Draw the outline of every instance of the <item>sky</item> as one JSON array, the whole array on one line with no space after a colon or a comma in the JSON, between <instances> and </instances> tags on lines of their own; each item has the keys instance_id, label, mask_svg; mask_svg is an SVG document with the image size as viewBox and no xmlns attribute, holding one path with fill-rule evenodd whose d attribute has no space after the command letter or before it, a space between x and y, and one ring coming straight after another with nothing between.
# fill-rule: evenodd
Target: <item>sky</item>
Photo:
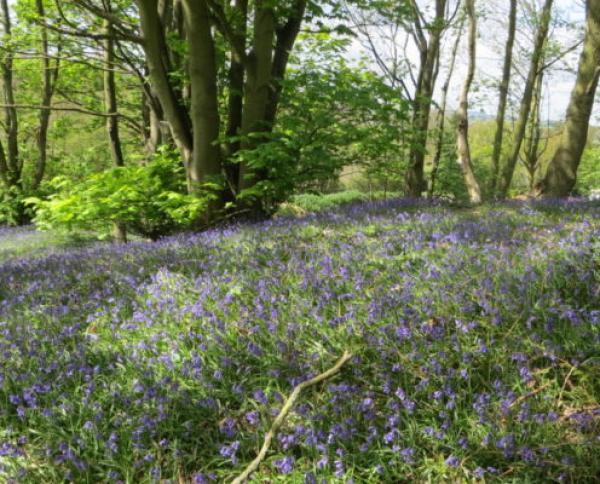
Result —
<instances>
[{"instance_id":1,"label":"sky","mask_svg":"<svg viewBox=\"0 0 600 484\"><path fill-rule=\"evenodd\" d=\"M498 96L497 86L501 75L507 32L508 14L508 0L476 0L476 6L479 13L476 73L470 100L470 110L489 116L494 116L497 108ZM543 117L555 121L564 119L571 91L574 84L576 70L580 52L579 48L553 66L546 77L546 84L542 110ZM585 9L583 0L554 0L553 17L558 25L554 25L550 36L564 47L573 45L582 38L585 19ZM511 98L517 108L528 65L526 56L530 53L533 40L530 29L524 24L525 18L521 9L518 16L518 27L515 54L521 75L513 68L511 87ZM467 70L467 37L466 30L459 48L457 60L448 95L448 107L452 109L457 107L460 90ZM453 38L447 35L442 41L442 65L446 65L454 42ZM354 55L369 55L362 42L358 40L353 43L352 51ZM418 57L418 51L415 45L408 45L406 51L409 58L416 64ZM440 88L447 76L446 70L440 69L435 97L440 98ZM600 124L600 96L598 96L592 119L593 124ZM419 3L426 12L431 12L434 0L420 0ZM398 39L395 46L402 52L404 39ZM391 49L390 41L379 43L383 48ZM540 5L542 0L528 0Z\"/></svg>"}]
</instances>

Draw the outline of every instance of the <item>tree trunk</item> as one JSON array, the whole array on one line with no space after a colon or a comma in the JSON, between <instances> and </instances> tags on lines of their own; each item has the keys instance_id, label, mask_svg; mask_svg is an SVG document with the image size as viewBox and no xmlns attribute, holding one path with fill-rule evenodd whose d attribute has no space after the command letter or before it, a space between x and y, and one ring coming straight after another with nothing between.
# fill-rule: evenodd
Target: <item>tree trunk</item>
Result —
<instances>
[{"instance_id":1,"label":"tree trunk","mask_svg":"<svg viewBox=\"0 0 600 484\"><path fill-rule=\"evenodd\" d=\"M554 156L549 165L540 189L541 195L561 197L569 195L575 184L577 171L587 139L589 123L600 74L600 0L587 0L587 12L586 31L582 53L580 57L577 76L568 107L565 124L560 143Z\"/></svg>"},{"instance_id":2,"label":"tree trunk","mask_svg":"<svg viewBox=\"0 0 600 484\"><path fill-rule=\"evenodd\" d=\"M243 112L242 133L246 135L253 133L269 133L272 129L276 116L282 88L282 83L288 63L290 54L297 38L307 5L307 0L296 0L291 6L286 22L278 29L272 4L267 0L257 0L255 8L253 46L247 62L246 71L245 99ZM266 170L251 171L243 163L240 167L239 186L240 191L252 187L258 182L267 177ZM260 143L260 139L254 138L243 141L242 148L251 148Z\"/></svg>"},{"instance_id":3,"label":"tree trunk","mask_svg":"<svg viewBox=\"0 0 600 484\"><path fill-rule=\"evenodd\" d=\"M439 50L441 38L445 25L446 0L436 0L436 15L430 27L429 38L425 45L421 45L421 63L414 103L413 128L415 132L415 138L412 143L409 157L410 165L406 175L406 191L409 196L420 197L423 191L427 190L424 174L424 164L428 134L429 120L432 98L435 85L436 64L439 57Z\"/></svg>"},{"instance_id":4,"label":"tree trunk","mask_svg":"<svg viewBox=\"0 0 600 484\"><path fill-rule=\"evenodd\" d=\"M273 57L272 74L272 87L266 110L266 121L272 126L275 122L277 112L283 86L283 81L289 60L290 55L300 30L307 5L307 0L297 0L294 4L290 14L286 23L276 31L276 43Z\"/></svg>"},{"instance_id":5,"label":"tree trunk","mask_svg":"<svg viewBox=\"0 0 600 484\"><path fill-rule=\"evenodd\" d=\"M456 58L460 41L462 37L462 33L464 22L461 21L453 48L451 53L451 57L447 76L442 88L442 97L438 117L438 121L436 147L435 155L432 161L432 168L430 178L430 183L428 196L432 197L435 192L435 185L443 148L447 101L447 96L454 69L456 62Z\"/></svg>"},{"instance_id":6,"label":"tree trunk","mask_svg":"<svg viewBox=\"0 0 600 484\"><path fill-rule=\"evenodd\" d=\"M548 34L552 5L554 0L545 0L539 21L531 62L522 98L518 117L515 128L511 150L500 175L498 182L497 197L506 198L513 176L515 167L521 148L530 112L534 87L538 71L541 67L541 61Z\"/></svg>"},{"instance_id":7,"label":"tree trunk","mask_svg":"<svg viewBox=\"0 0 600 484\"><path fill-rule=\"evenodd\" d=\"M37 140L38 150L38 157L32 185L33 190L38 188L44 176L47 162L47 142L51 113L51 103L59 72L59 57L58 54L53 68L49 56L49 48L48 33L46 27L41 26L41 44L42 66L43 71L42 75L43 79L42 97L41 104L44 108L40 110L39 117L39 128ZM45 20L45 12L43 0L36 0L36 9L40 19ZM60 54L60 43L57 48Z\"/></svg>"},{"instance_id":8,"label":"tree trunk","mask_svg":"<svg viewBox=\"0 0 600 484\"><path fill-rule=\"evenodd\" d=\"M9 173L9 168L8 168L4 146L0 139L0 179L3 183L6 188L10 188Z\"/></svg>"},{"instance_id":9,"label":"tree trunk","mask_svg":"<svg viewBox=\"0 0 600 484\"><path fill-rule=\"evenodd\" d=\"M7 145L5 154L7 170L6 178L9 186L21 189L22 187L21 173L22 169L22 163L19 157L18 134L19 128L17 111L15 107L15 102L13 78L13 57L12 46L8 45L4 52L0 67L2 71L2 81L5 109L5 130L7 139L6 144ZM4 30L4 39L10 41L12 34L12 22L10 16L10 12L7 0L0 0L0 6L2 10L2 22Z\"/></svg>"},{"instance_id":10,"label":"tree trunk","mask_svg":"<svg viewBox=\"0 0 600 484\"><path fill-rule=\"evenodd\" d=\"M499 98L496 119L496 129L493 148L492 159L492 174L489 184L489 193L493 196L495 192L498 178L502 148L504 131L504 127L509 85L511 75L512 61L512 55L514 44L516 28L517 0L510 0L508 35L505 51L503 70L499 91Z\"/></svg>"},{"instance_id":11,"label":"tree trunk","mask_svg":"<svg viewBox=\"0 0 600 484\"><path fill-rule=\"evenodd\" d=\"M469 124L468 117L468 97L471 85L474 77L476 58L476 49L477 27L474 4L476 0L466 0L466 9L469 20L469 29L468 48L469 62L467 76L461 92L460 103L457 113L457 147L458 159L465 181L471 203L478 204L482 202L480 187L475 177L472 166L468 135Z\"/></svg>"},{"instance_id":12,"label":"tree trunk","mask_svg":"<svg viewBox=\"0 0 600 484\"><path fill-rule=\"evenodd\" d=\"M111 22L105 19L104 24L104 30L107 37L104 41L104 71L103 73L105 112L110 115L106 118L106 127L113 164L118 167L125 166L122 150L119 128L119 118L115 115L118 111L116 82L115 75L114 32ZM127 232L125 224L117 220L113 225L113 237L117 243L127 243ZM105 4L108 12L111 12L111 4L109 0Z\"/></svg>"},{"instance_id":13,"label":"tree trunk","mask_svg":"<svg viewBox=\"0 0 600 484\"><path fill-rule=\"evenodd\" d=\"M536 79L532 101L531 113L529 123L528 134L525 136L523 150L522 161L528 173L529 179L529 193L532 194L534 190L535 178L539 166L540 158L540 151L539 149L541 137L541 128L540 124L541 120L541 101L544 75L544 71L540 70Z\"/></svg>"},{"instance_id":14,"label":"tree trunk","mask_svg":"<svg viewBox=\"0 0 600 484\"><path fill-rule=\"evenodd\" d=\"M155 93L161 104L166 120L169 124L174 141L180 152L186 168L188 180L191 180L190 168L192 164L193 138L190 120L180 95L173 88L170 77L171 68L169 58L169 50L166 42L165 31L158 12L158 0L137 0L140 14L140 21L144 39L143 45L149 70L149 76Z\"/></svg>"},{"instance_id":15,"label":"tree trunk","mask_svg":"<svg viewBox=\"0 0 600 484\"><path fill-rule=\"evenodd\" d=\"M245 70L243 62L235 48L231 48L230 63L228 75L228 112L226 134L228 138L239 136L242 124L244 92ZM240 169L239 164L229 162L234 155L239 151L241 144L238 139L234 141L230 141L226 144L224 157L228 160L225 166L230 195L233 201L238 193L238 182L240 174ZM236 0L234 5L235 17L232 21L235 25L235 29L239 45L246 49L247 19L248 21L248 0Z\"/></svg>"},{"instance_id":16,"label":"tree trunk","mask_svg":"<svg viewBox=\"0 0 600 484\"><path fill-rule=\"evenodd\" d=\"M114 40L114 33L110 21L105 21L105 32L108 37L104 41L104 62L105 66L104 75L104 92L105 112L110 115L106 119L106 128L108 136L112 159L115 166L125 166L120 136L119 123L119 118L115 115L118 111L116 81L115 77Z\"/></svg>"},{"instance_id":17,"label":"tree trunk","mask_svg":"<svg viewBox=\"0 0 600 484\"><path fill-rule=\"evenodd\" d=\"M160 146L166 142L162 125L162 110L157 109L156 104L160 104L149 98L149 94L143 91L142 98L142 114L144 121L144 126L145 148L146 154L150 157L155 154Z\"/></svg>"},{"instance_id":18,"label":"tree trunk","mask_svg":"<svg viewBox=\"0 0 600 484\"><path fill-rule=\"evenodd\" d=\"M183 0L184 19L186 32L189 45L193 48L193 53L188 59L191 94L191 113L193 133L193 153L192 162L189 170L192 191L197 190L199 186L208 181L213 180L221 175L221 168L220 149L217 143L219 136L220 121L219 116L217 84L217 71L214 42L211 31L211 21L207 4L205 0Z\"/></svg>"},{"instance_id":19,"label":"tree trunk","mask_svg":"<svg viewBox=\"0 0 600 484\"><path fill-rule=\"evenodd\" d=\"M275 34L275 18L273 7L268 0L257 0L255 8L253 44L251 53L248 57L247 75L242 125L242 133L247 137L252 133L268 132L270 127L266 125L266 110L270 92L272 79L271 75L273 62L273 42ZM239 184L240 191L251 187L259 180L260 174L250 168L243 162L240 167ZM241 148L250 149L260 142L256 139L245 138Z\"/></svg>"}]
</instances>

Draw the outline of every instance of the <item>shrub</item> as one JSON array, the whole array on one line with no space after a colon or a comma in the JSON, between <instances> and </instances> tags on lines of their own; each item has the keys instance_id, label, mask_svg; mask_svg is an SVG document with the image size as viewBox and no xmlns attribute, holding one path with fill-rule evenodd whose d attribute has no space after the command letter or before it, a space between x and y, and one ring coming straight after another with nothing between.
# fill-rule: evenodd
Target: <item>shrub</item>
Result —
<instances>
[{"instance_id":1,"label":"shrub","mask_svg":"<svg viewBox=\"0 0 600 484\"><path fill-rule=\"evenodd\" d=\"M333 208L342 205L355 202L368 200L368 196L365 194L355 190L346 191L322 195L316 194L301 194L293 196L291 200L292 204L297 206L308 212L317 212Z\"/></svg>"},{"instance_id":2,"label":"shrub","mask_svg":"<svg viewBox=\"0 0 600 484\"><path fill-rule=\"evenodd\" d=\"M7 225L11 226L22 225L30 221L32 215L31 210L28 210L24 202L24 197L21 191L15 187L7 188L3 186L0 186L0 225Z\"/></svg>"},{"instance_id":3,"label":"shrub","mask_svg":"<svg viewBox=\"0 0 600 484\"><path fill-rule=\"evenodd\" d=\"M179 161L174 153L166 149L146 166L134 165L113 168L91 176L79 183L74 184L65 178L55 178L52 182L57 192L46 200L31 197L27 201L36 208L35 224L42 229L91 230L103 234L109 233L114 223L120 224L130 231L152 239L191 226L205 212L210 201L215 198L216 184L208 184L200 188L197 193L190 195L185 192L185 177Z\"/></svg>"},{"instance_id":4,"label":"shrub","mask_svg":"<svg viewBox=\"0 0 600 484\"><path fill-rule=\"evenodd\" d=\"M596 148L589 149L584 152L578 172L577 177L576 189L579 194L588 195L594 190L600 189L600 148L596 147Z\"/></svg>"}]
</instances>

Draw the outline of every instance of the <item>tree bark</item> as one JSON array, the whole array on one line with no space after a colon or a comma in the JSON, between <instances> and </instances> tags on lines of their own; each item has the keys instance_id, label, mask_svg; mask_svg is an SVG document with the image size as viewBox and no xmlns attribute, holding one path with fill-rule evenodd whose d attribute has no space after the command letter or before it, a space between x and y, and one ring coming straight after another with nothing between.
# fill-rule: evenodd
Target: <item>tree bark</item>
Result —
<instances>
[{"instance_id":1,"label":"tree bark","mask_svg":"<svg viewBox=\"0 0 600 484\"><path fill-rule=\"evenodd\" d=\"M273 63L273 42L275 34L275 16L272 5L268 0L257 0L255 5L254 30L252 50L247 60L245 95L242 124L242 132L246 137L241 148L250 149L257 145L257 140L249 138L250 134L256 134L269 131L266 118L266 109L270 94L272 79L271 75ZM240 167L239 182L239 191L252 187L259 179L259 173L249 167L243 162Z\"/></svg>"},{"instance_id":2,"label":"tree bark","mask_svg":"<svg viewBox=\"0 0 600 484\"><path fill-rule=\"evenodd\" d=\"M583 49L580 57L576 81L571 96L567 111L565 123L560 143L540 186L541 195L560 197L569 195L575 185L577 172L583 151L586 145L590 119L600 75L600 0L587 0L586 28Z\"/></svg>"},{"instance_id":3,"label":"tree bark","mask_svg":"<svg viewBox=\"0 0 600 484\"><path fill-rule=\"evenodd\" d=\"M528 130L528 134L525 137L521 162L522 161L528 173L529 179L529 193L533 194L535 182L535 177L539 167L540 157L541 123L541 101L544 75L544 71L540 70L536 79L532 100L532 104Z\"/></svg>"},{"instance_id":4,"label":"tree bark","mask_svg":"<svg viewBox=\"0 0 600 484\"><path fill-rule=\"evenodd\" d=\"M55 64L52 68L49 53L49 48L48 33L45 26L40 26L41 30L41 48L43 76L43 84L41 105L45 108L40 110L39 117L39 128L37 140L38 150L38 157L34 177L32 181L32 187L35 191L39 186L44 176L47 162L47 142L51 113L50 109L56 83L59 75L59 55L56 56ZM36 0L36 7L37 13L41 19L45 19L45 12L44 5L42 0ZM60 44L57 47L60 53Z\"/></svg>"},{"instance_id":5,"label":"tree bark","mask_svg":"<svg viewBox=\"0 0 600 484\"><path fill-rule=\"evenodd\" d=\"M438 60L441 37L445 27L446 0L436 0L436 14L431 26L428 41L421 40L420 50L421 62L414 102L413 127L415 134L415 138L412 143L409 156L410 164L406 176L406 191L409 196L420 197L423 191L427 190L424 174L424 164L428 135L429 119L433 92L435 85L436 64ZM417 22L420 14L416 11L417 7L413 3ZM421 26L417 25L417 31Z\"/></svg>"},{"instance_id":6,"label":"tree bark","mask_svg":"<svg viewBox=\"0 0 600 484\"><path fill-rule=\"evenodd\" d=\"M294 4L287 22L276 31L276 42L274 52L272 70L272 87L266 110L266 121L272 126L275 122L277 112L283 87L283 81L289 60L290 55L300 30L307 5L307 0L297 0Z\"/></svg>"},{"instance_id":7,"label":"tree bark","mask_svg":"<svg viewBox=\"0 0 600 484\"><path fill-rule=\"evenodd\" d=\"M230 53L230 63L228 75L228 113L226 131L226 136L230 138L239 136L242 124L244 93L245 69L244 63L236 49L232 47ZM227 161L225 166L230 195L234 200L238 193L238 182L240 174L239 164L228 162L239 150L241 146L240 140L228 141L225 147L225 157ZM237 43L245 52L246 46L247 25L248 17L248 0L235 0L234 9L234 17L231 21L235 28Z\"/></svg>"},{"instance_id":8,"label":"tree bark","mask_svg":"<svg viewBox=\"0 0 600 484\"><path fill-rule=\"evenodd\" d=\"M9 186L20 188L22 187L21 173L22 169L22 163L19 156L18 135L19 130L18 115L15 106L14 86L13 77L13 62L14 56L10 44L5 50L4 56L1 62L0 67L2 71L2 81L5 109L6 150L5 155L7 169L6 178ZM7 0L0 0L0 5L2 12L2 22L4 30L4 39L10 42L12 35L12 22L10 16L10 11Z\"/></svg>"},{"instance_id":9,"label":"tree bark","mask_svg":"<svg viewBox=\"0 0 600 484\"><path fill-rule=\"evenodd\" d=\"M255 8L253 44L251 52L247 59L246 72L245 98L242 123L242 133L247 136L251 133L269 133L272 129L276 116L284 78L291 51L297 38L307 5L307 0L296 0L290 8L290 12L285 22L278 29L272 4L267 0L257 0ZM251 187L267 176L264 170L252 171L245 164L241 164L238 184L240 191ZM243 141L242 148L252 148L262 141L256 138Z\"/></svg>"},{"instance_id":10,"label":"tree bark","mask_svg":"<svg viewBox=\"0 0 600 484\"><path fill-rule=\"evenodd\" d=\"M544 4L540 17L533 50L532 57L521 103L518 118L515 127L512 146L501 173L498 181L497 196L501 198L506 198L513 176L515 167L521 148L526 129L532 102L533 91L538 71L541 67L541 61L548 34L553 0L545 0Z\"/></svg>"},{"instance_id":11,"label":"tree bark","mask_svg":"<svg viewBox=\"0 0 600 484\"><path fill-rule=\"evenodd\" d=\"M144 121L144 128L145 150L148 156L151 156L155 154L160 146L166 142L165 138L165 134L162 124L163 118L162 113L162 109L159 102L150 99L150 94L144 91L142 94L142 114Z\"/></svg>"},{"instance_id":12,"label":"tree bark","mask_svg":"<svg viewBox=\"0 0 600 484\"><path fill-rule=\"evenodd\" d=\"M499 98L496 119L496 129L493 148L492 159L492 174L489 184L489 192L492 196L495 193L500 165L500 160L502 149L508 92L512 66L512 58L516 29L517 0L510 0L508 35L506 44L502 77L499 90Z\"/></svg>"},{"instance_id":13,"label":"tree bark","mask_svg":"<svg viewBox=\"0 0 600 484\"><path fill-rule=\"evenodd\" d=\"M211 22L208 7L205 0L183 0L184 22L189 45L195 51L188 58L189 73L191 93L191 113L193 133L193 154L189 172L192 191L197 190L200 185L221 175L221 167L220 150L218 143L220 124L218 103L217 80L217 71L214 42L211 31Z\"/></svg>"},{"instance_id":14,"label":"tree bark","mask_svg":"<svg viewBox=\"0 0 600 484\"><path fill-rule=\"evenodd\" d=\"M105 68L103 73L104 77L104 96L105 110L107 114L118 113L117 92L115 75L114 36L114 32L111 23L105 19L105 32L107 37L104 41L104 58ZM116 116L107 116L106 121L106 128L108 136L112 160L115 166L125 166L120 136L119 118Z\"/></svg>"},{"instance_id":15,"label":"tree bark","mask_svg":"<svg viewBox=\"0 0 600 484\"><path fill-rule=\"evenodd\" d=\"M468 135L469 126L468 113L468 96L475 72L477 27L475 9L475 0L466 0L465 6L469 22L468 53L469 62L467 75L461 93L459 108L457 112L457 149L458 159L469 195L471 203L478 204L482 202L480 187L473 171Z\"/></svg>"},{"instance_id":16,"label":"tree bark","mask_svg":"<svg viewBox=\"0 0 600 484\"><path fill-rule=\"evenodd\" d=\"M143 34L143 46L146 56L152 86L159 100L172 133L173 139L181 154L188 174L188 179L192 179L189 172L192 161L193 145L192 124L180 96L173 87L170 78L170 71L169 50L167 45L164 28L158 10L158 0L136 0L139 8L141 26Z\"/></svg>"}]
</instances>

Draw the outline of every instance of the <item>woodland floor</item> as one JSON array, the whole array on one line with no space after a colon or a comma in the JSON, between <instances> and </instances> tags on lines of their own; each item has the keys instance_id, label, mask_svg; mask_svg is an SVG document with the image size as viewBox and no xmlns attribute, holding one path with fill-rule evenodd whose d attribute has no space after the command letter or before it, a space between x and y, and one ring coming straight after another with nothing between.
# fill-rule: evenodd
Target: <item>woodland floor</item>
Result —
<instances>
[{"instance_id":1,"label":"woodland floor","mask_svg":"<svg viewBox=\"0 0 600 484\"><path fill-rule=\"evenodd\" d=\"M300 218L285 217L253 225L236 225L201 233L118 246L27 229L0 229L0 482L224 482L236 477L256 455L264 436L294 386L331 367L346 350L353 355L337 375L305 390L277 433L265 460L253 476L254 482L437 482L460 481L511 482L595 482L600 468L600 205L576 201L503 204L471 210L400 200L358 203Z\"/></svg>"}]
</instances>

